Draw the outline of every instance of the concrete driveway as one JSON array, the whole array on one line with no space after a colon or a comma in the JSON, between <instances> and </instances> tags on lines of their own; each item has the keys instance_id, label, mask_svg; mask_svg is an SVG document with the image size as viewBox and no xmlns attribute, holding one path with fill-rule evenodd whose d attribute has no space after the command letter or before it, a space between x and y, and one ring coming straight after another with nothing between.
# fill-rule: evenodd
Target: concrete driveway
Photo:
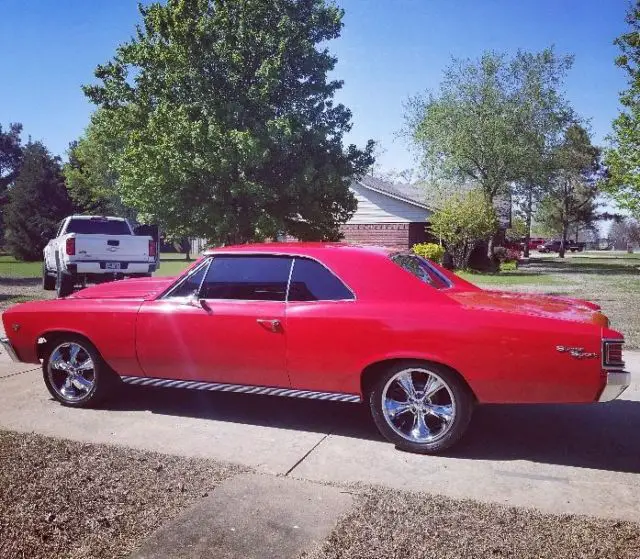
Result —
<instances>
[{"instance_id":1,"label":"concrete driveway","mask_svg":"<svg viewBox=\"0 0 640 559\"><path fill-rule=\"evenodd\" d=\"M126 387L107 409L93 410L66 409L52 400L44 386L39 369L11 364L5 354L0 355L0 428L38 433L90 442L117 444L180 455L205 457L244 464L263 472L317 481L370 483L514 505L534 507L545 511L589 514L596 516L638 520L640 513L637 497L640 491L640 352L624 354L634 375L634 383L621 400L601 405L487 406L478 408L464 442L447 456L429 457L400 452L379 436L363 405L180 390Z\"/></svg>"}]
</instances>

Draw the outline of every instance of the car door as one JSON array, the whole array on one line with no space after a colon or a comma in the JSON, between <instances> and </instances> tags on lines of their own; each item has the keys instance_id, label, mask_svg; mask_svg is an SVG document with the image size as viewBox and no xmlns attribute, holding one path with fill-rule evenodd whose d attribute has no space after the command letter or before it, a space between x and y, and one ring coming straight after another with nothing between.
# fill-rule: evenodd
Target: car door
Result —
<instances>
[{"instance_id":1,"label":"car door","mask_svg":"<svg viewBox=\"0 0 640 559\"><path fill-rule=\"evenodd\" d=\"M148 377L180 379L264 386L288 387L290 383L286 372L284 319L287 285L293 258L265 255L224 255L208 258L186 278L159 300L145 302L140 309L137 327L137 351L141 366Z\"/></svg>"}]
</instances>

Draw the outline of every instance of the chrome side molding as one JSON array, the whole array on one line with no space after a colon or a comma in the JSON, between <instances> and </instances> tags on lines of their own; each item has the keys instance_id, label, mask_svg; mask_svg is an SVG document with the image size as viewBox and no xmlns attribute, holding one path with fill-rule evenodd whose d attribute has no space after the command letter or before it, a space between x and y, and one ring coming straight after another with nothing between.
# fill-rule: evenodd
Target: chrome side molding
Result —
<instances>
[{"instance_id":1,"label":"chrome side molding","mask_svg":"<svg viewBox=\"0 0 640 559\"><path fill-rule=\"evenodd\" d=\"M172 388L182 388L195 390L228 392L277 396L340 402L361 403L361 397L356 394L310 391L284 388L233 384L178 380L128 376L120 376L123 382L130 385Z\"/></svg>"}]
</instances>

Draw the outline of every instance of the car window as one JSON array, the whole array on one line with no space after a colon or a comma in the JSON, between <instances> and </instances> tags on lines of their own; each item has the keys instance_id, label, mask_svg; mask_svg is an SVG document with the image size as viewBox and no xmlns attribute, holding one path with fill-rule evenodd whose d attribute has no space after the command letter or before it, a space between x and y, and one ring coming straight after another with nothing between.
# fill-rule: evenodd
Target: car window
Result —
<instances>
[{"instance_id":1,"label":"car window","mask_svg":"<svg viewBox=\"0 0 640 559\"><path fill-rule=\"evenodd\" d=\"M451 283L425 260L417 255L405 254L397 254L392 257L392 260L401 267L421 280L435 288L440 289L451 287Z\"/></svg>"},{"instance_id":2,"label":"car window","mask_svg":"<svg viewBox=\"0 0 640 559\"><path fill-rule=\"evenodd\" d=\"M94 219L71 219L67 227L66 233L89 234L120 235L131 235L131 232L126 222L122 220L109 220L96 218Z\"/></svg>"},{"instance_id":3,"label":"car window","mask_svg":"<svg viewBox=\"0 0 640 559\"><path fill-rule=\"evenodd\" d=\"M329 270L319 263L313 260L302 258L296 258L293 269L292 274L288 300L293 301L341 300L349 300L354 299L353 293L333 274Z\"/></svg>"},{"instance_id":4,"label":"car window","mask_svg":"<svg viewBox=\"0 0 640 559\"><path fill-rule=\"evenodd\" d=\"M165 296L170 298L179 297L188 297L192 296L198 292L204 278L204 276L207 270L210 259L205 259L200 265L193 268L190 273Z\"/></svg>"},{"instance_id":5,"label":"car window","mask_svg":"<svg viewBox=\"0 0 640 559\"><path fill-rule=\"evenodd\" d=\"M203 283L200 296L205 299L231 299L240 300L285 301L288 281L293 258L288 257L266 256L214 256Z\"/></svg>"}]
</instances>

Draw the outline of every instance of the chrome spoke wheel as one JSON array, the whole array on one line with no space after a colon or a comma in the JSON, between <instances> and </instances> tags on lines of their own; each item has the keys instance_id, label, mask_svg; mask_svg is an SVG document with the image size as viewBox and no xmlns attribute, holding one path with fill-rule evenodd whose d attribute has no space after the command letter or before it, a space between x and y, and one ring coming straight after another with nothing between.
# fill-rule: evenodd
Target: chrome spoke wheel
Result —
<instances>
[{"instance_id":1,"label":"chrome spoke wheel","mask_svg":"<svg viewBox=\"0 0 640 559\"><path fill-rule=\"evenodd\" d=\"M408 441L415 443L431 443L440 439L446 435L451 428L456 414L456 403L451 389L440 375L425 368L409 368L398 372L389 379L382 390L382 408L384 417L388 425L399 435Z\"/></svg>"},{"instance_id":2,"label":"chrome spoke wheel","mask_svg":"<svg viewBox=\"0 0 640 559\"><path fill-rule=\"evenodd\" d=\"M48 378L52 388L63 400L70 402L77 402L87 397L95 389L96 378L95 365L89 352L81 344L74 342L66 342L55 347L49 358L47 369Z\"/></svg>"}]
</instances>

